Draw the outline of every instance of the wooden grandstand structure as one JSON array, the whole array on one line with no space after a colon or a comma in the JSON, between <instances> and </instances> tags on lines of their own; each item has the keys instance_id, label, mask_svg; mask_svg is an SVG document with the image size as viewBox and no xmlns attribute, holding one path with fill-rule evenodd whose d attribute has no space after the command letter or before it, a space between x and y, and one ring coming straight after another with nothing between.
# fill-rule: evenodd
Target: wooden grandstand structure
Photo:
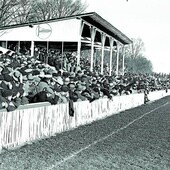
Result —
<instances>
[{"instance_id":1,"label":"wooden grandstand structure","mask_svg":"<svg viewBox=\"0 0 170 170\"><path fill-rule=\"evenodd\" d=\"M45 45L47 49L53 44L57 44L58 48L60 48L63 54L63 49L67 50L68 49L77 52L77 65L81 64L80 63L80 54L81 50L87 49L91 49L90 66L90 70L93 71L94 57L95 49L100 49L101 53L101 74L103 74L103 63L105 50L110 51L110 59L109 70L110 76L112 71L112 55L113 49L116 49L117 54L116 55L117 59L116 72L118 75L119 67L118 69L119 61L119 49L125 45L132 43L131 39L129 38L111 24L96 13L94 12L87 13L71 16L42 21L7 26L0 28L0 45L7 48L10 43L17 44L17 46L22 46L23 43L27 43L31 52L32 57L34 54L34 50L36 45L41 44ZM124 58L123 56L122 71L124 73Z\"/></svg>"}]
</instances>

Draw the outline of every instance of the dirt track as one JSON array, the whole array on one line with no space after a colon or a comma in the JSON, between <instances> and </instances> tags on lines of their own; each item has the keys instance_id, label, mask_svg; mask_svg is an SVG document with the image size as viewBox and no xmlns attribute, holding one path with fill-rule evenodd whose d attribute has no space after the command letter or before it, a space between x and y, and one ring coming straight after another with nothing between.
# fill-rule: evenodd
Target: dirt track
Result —
<instances>
[{"instance_id":1,"label":"dirt track","mask_svg":"<svg viewBox=\"0 0 170 170\"><path fill-rule=\"evenodd\" d=\"M73 170L134 170L142 169L153 170L170 170L170 97L165 98L160 100L137 108L128 110L100 121L92 123L91 125L83 126L71 131L56 135L55 137L37 142L31 145L27 145L15 151L4 151L0 156L0 170L22 170L26 169L31 170Z\"/></svg>"}]
</instances>

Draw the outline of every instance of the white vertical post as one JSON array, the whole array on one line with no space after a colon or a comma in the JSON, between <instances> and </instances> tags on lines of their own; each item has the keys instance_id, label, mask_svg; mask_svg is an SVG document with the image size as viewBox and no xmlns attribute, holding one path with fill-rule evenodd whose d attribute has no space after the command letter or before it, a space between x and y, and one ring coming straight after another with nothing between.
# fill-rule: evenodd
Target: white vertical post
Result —
<instances>
[{"instance_id":1,"label":"white vertical post","mask_svg":"<svg viewBox=\"0 0 170 170\"><path fill-rule=\"evenodd\" d=\"M47 54L49 50L49 41L47 41Z\"/></svg>"},{"instance_id":2,"label":"white vertical post","mask_svg":"<svg viewBox=\"0 0 170 170\"><path fill-rule=\"evenodd\" d=\"M8 48L8 41L6 41L6 48Z\"/></svg>"},{"instance_id":3,"label":"white vertical post","mask_svg":"<svg viewBox=\"0 0 170 170\"><path fill-rule=\"evenodd\" d=\"M93 65L96 66L96 59L97 61L96 56L96 49L94 49L94 56Z\"/></svg>"},{"instance_id":4,"label":"white vertical post","mask_svg":"<svg viewBox=\"0 0 170 170\"><path fill-rule=\"evenodd\" d=\"M79 38L77 48L77 66L80 65L80 60L81 46L81 38L84 26L84 22L82 20L79 33Z\"/></svg>"},{"instance_id":5,"label":"white vertical post","mask_svg":"<svg viewBox=\"0 0 170 170\"><path fill-rule=\"evenodd\" d=\"M125 60L124 62L125 54L125 46L123 45L122 49L123 47L122 52L122 56L123 54L122 59L122 75L124 75L125 65Z\"/></svg>"},{"instance_id":6,"label":"white vertical post","mask_svg":"<svg viewBox=\"0 0 170 170\"><path fill-rule=\"evenodd\" d=\"M20 41L18 41L18 47L17 51L19 54L20 48Z\"/></svg>"},{"instance_id":7,"label":"white vertical post","mask_svg":"<svg viewBox=\"0 0 170 170\"><path fill-rule=\"evenodd\" d=\"M31 41L31 56L34 56L34 45L35 45L34 41Z\"/></svg>"},{"instance_id":8,"label":"white vertical post","mask_svg":"<svg viewBox=\"0 0 170 170\"><path fill-rule=\"evenodd\" d=\"M106 37L106 34L102 33L102 49L101 62L101 74L103 74L103 69L104 55L104 50Z\"/></svg>"},{"instance_id":9,"label":"white vertical post","mask_svg":"<svg viewBox=\"0 0 170 170\"><path fill-rule=\"evenodd\" d=\"M77 66L80 65L80 60L81 46L81 40L78 41L77 52Z\"/></svg>"},{"instance_id":10,"label":"white vertical post","mask_svg":"<svg viewBox=\"0 0 170 170\"><path fill-rule=\"evenodd\" d=\"M114 43L113 38L110 38L110 63L109 72L109 76L111 76L112 70L112 63L113 49L113 41Z\"/></svg>"},{"instance_id":11,"label":"white vertical post","mask_svg":"<svg viewBox=\"0 0 170 170\"><path fill-rule=\"evenodd\" d=\"M48 64L49 51L49 41L47 41L47 54L45 63Z\"/></svg>"},{"instance_id":12,"label":"white vertical post","mask_svg":"<svg viewBox=\"0 0 170 170\"><path fill-rule=\"evenodd\" d=\"M93 69L93 65L94 51L94 42L96 31L97 30L93 27L91 27L91 61L90 70L92 73Z\"/></svg>"},{"instance_id":13,"label":"white vertical post","mask_svg":"<svg viewBox=\"0 0 170 170\"><path fill-rule=\"evenodd\" d=\"M63 70L64 60L64 42L62 40L62 50L61 52L62 56L62 60L61 67Z\"/></svg>"},{"instance_id":14,"label":"white vertical post","mask_svg":"<svg viewBox=\"0 0 170 170\"><path fill-rule=\"evenodd\" d=\"M120 74L119 73L119 43L117 41L117 56L116 54L117 58L116 71L116 75Z\"/></svg>"}]
</instances>

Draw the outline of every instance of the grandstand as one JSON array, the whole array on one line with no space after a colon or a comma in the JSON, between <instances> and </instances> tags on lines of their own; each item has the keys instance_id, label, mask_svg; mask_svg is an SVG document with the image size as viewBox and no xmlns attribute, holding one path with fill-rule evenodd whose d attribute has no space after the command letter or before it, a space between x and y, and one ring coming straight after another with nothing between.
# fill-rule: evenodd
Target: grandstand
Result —
<instances>
[{"instance_id":1,"label":"grandstand","mask_svg":"<svg viewBox=\"0 0 170 170\"><path fill-rule=\"evenodd\" d=\"M0 148L14 148L35 140L39 140L77 127L98 120L127 109L141 105L149 101L155 100L163 97L169 95L169 79L155 75L139 75L128 73L122 75L118 75L118 61L117 64L116 75L112 74L112 51L116 47L117 62L119 58L119 47L130 44L131 40L125 35L96 13L87 13L78 15L33 23L29 23L0 28L1 32L0 40L2 46L14 51L15 53L8 55L10 53L0 54L0 112L0 118L1 122L0 127ZM101 53L101 68L98 72L93 68L94 49L100 49ZM110 51L110 61L109 74L104 76L103 62L104 56L106 50ZM80 51L91 48L90 62L81 61Z\"/></svg>"},{"instance_id":2,"label":"grandstand","mask_svg":"<svg viewBox=\"0 0 170 170\"><path fill-rule=\"evenodd\" d=\"M110 51L110 66L109 64L110 72L110 76L112 69L112 53L114 48L117 47L117 49L131 43L133 42L130 39L120 31L96 13L92 12L90 13L81 14L79 15L69 16L61 18L53 19L46 21L35 22L8 26L0 28L0 45L4 47L9 48L12 50L18 50L23 48L30 49L31 56L34 56L35 47L39 46L47 48L47 52L50 48L54 48L58 50L62 51L62 56L64 51L62 50L71 51L77 51L77 64L80 65L80 56L81 50L87 49L91 49L90 66L91 72L93 69L93 64L95 49L100 49L101 53L101 72L103 75L103 62L105 49L106 50ZM117 62L119 57L119 51L117 50ZM118 67L117 72L118 74Z\"/></svg>"}]
</instances>

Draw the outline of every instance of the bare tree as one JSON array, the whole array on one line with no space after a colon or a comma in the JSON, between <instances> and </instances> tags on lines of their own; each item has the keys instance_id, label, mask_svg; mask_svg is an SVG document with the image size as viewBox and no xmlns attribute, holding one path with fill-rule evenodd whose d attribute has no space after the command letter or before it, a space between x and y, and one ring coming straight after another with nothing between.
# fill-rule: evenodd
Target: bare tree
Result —
<instances>
[{"instance_id":1,"label":"bare tree","mask_svg":"<svg viewBox=\"0 0 170 170\"><path fill-rule=\"evenodd\" d=\"M82 4L81 0L35 0L37 1L29 0L0 0L0 27L7 25L25 23L32 21L48 20L54 18L63 17L71 15L83 13L87 7L86 3Z\"/></svg>"},{"instance_id":2,"label":"bare tree","mask_svg":"<svg viewBox=\"0 0 170 170\"><path fill-rule=\"evenodd\" d=\"M3 26L11 24L13 21L13 17L12 17L14 14L16 9L17 10L19 9L19 7L17 7L19 3L18 4L18 0L0 0L0 26ZM16 8L15 9L15 10L12 9Z\"/></svg>"},{"instance_id":3,"label":"bare tree","mask_svg":"<svg viewBox=\"0 0 170 170\"><path fill-rule=\"evenodd\" d=\"M141 38L137 38L135 39L136 38L132 39L133 43L125 47L125 63L127 70L129 70L131 72L143 72L141 73L147 72L151 72L152 68L152 63L145 57L144 53L145 47L144 48L144 43Z\"/></svg>"},{"instance_id":4,"label":"bare tree","mask_svg":"<svg viewBox=\"0 0 170 170\"><path fill-rule=\"evenodd\" d=\"M41 0L34 3L34 5L32 7L32 13L36 15L35 19L38 20L47 20L55 18L63 17L71 15L79 14L84 12L86 10L87 6L84 2L84 4L80 1L82 0Z\"/></svg>"},{"instance_id":5,"label":"bare tree","mask_svg":"<svg viewBox=\"0 0 170 170\"><path fill-rule=\"evenodd\" d=\"M34 0L18 0L18 2L19 2L17 6L16 5L14 9L13 7L13 13L12 17L13 19L13 23L16 24L25 23L31 21L32 17L32 6L34 2L32 1Z\"/></svg>"},{"instance_id":6,"label":"bare tree","mask_svg":"<svg viewBox=\"0 0 170 170\"><path fill-rule=\"evenodd\" d=\"M142 39L138 38L136 39L132 39L133 42L131 46L132 56L134 58L139 57L144 51L145 50L144 45L144 41L143 43Z\"/></svg>"}]
</instances>

